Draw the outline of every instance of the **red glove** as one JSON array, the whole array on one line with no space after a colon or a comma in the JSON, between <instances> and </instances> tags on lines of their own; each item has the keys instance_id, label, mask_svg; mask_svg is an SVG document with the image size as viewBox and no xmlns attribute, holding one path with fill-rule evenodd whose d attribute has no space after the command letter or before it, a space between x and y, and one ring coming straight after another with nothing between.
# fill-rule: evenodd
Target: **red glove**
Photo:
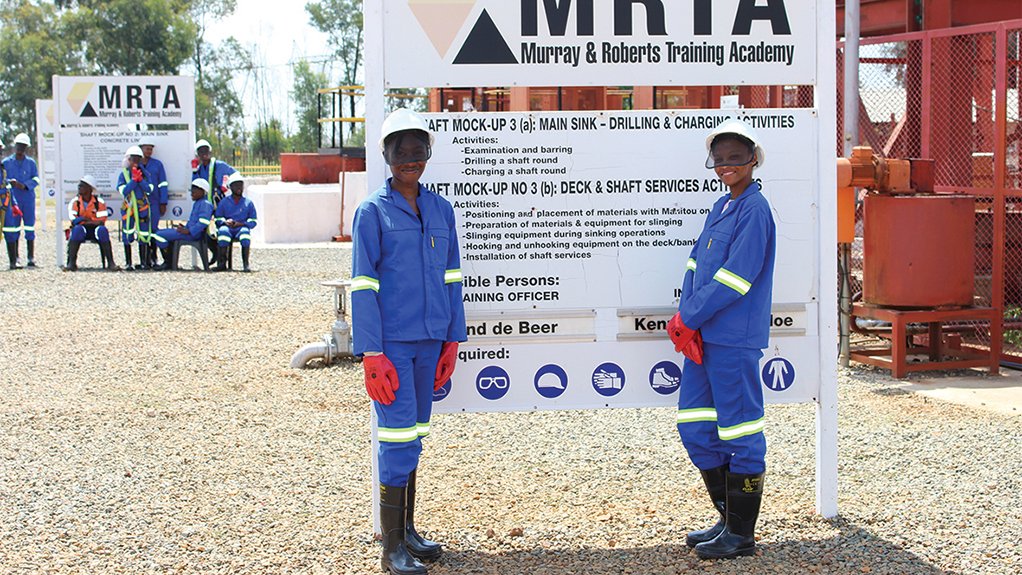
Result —
<instances>
[{"instance_id":1,"label":"red glove","mask_svg":"<svg viewBox=\"0 0 1022 575\"><path fill-rule=\"evenodd\" d=\"M686 357L695 363L701 365L703 361L703 351L702 347L703 343L701 333L697 330L695 332L693 337L684 348L683 353Z\"/></svg>"},{"instance_id":2,"label":"red glove","mask_svg":"<svg viewBox=\"0 0 1022 575\"><path fill-rule=\"evenodd\" d=\"M399 387L398 375L395 368L389 359L384 354L372 356L364 356L363 365L366 390L371 399L385 405L390 405L395 399L394 393Z\"/></svg>"},{"instance_id":3,"label":"red glove","mask_svg":"<svg viewBox=\"0 0 1022 575\"><path fill-rule=\"evenodd\" d=\"M131 171L131 179L135 182L141 182L143 179L143 175L141 171L137 167L133 167Z\"/></svg>"},{"instance_id":4,"label":"red glove","mask_svg":"<svg viewBox=\"0 0 1022 575\"><path fill-rule=\"evenodd\" d=\"M450 379L454 372L457 360L458 342L445 342L442 347L435 374L434 391L439 390Z\"/></svg>"},{"instance_id":5,"label":"red glove","mask_svg":"<svg viewBox=\"0 0 1022 575\"><path fill-rule=\"evenodd\" d=\"M198 170L199 165L201 161L197 158L193 158L191 161L191 165L193 172Z\"/></svg>"},{"instance_id":6,"label":"red glove","mask_svg":"<svg viewBox=\"0 0 1022 575\"><path fill-rule=\"evenodd\" d=\"M671 341L675 344L675 352L682 352L695 335L696 331L688 328L683 322L679 312L668 322L667 329Z\"/></svg>"},{"instance_id":7,"label":"red glove","mask_svg":"<svg viewBox=\"0 0 1022 575\"><path fill-rule=\"evenodd\" d=\"M23 213L19 206L13 204L12 209L12 214L17 217L22 217Z\"/></svg>"}]
</instances>

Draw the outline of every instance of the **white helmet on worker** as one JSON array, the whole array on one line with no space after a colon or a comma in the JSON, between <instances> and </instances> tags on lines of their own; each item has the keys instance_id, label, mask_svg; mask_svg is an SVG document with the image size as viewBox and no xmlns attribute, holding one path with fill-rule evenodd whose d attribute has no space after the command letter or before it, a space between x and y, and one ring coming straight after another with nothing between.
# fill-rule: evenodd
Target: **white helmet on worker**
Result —
<instances>
[{"instance_id":1,"label":"white helmet on worker","mask_svg":"<svg viewBox=\"0 0 1022 575\"><path fill-rule=\"evenodd\" d=\"M15 136L14 143L15 145L19 144L23 144L26 146L31 146L31 142L29 136L25 133L20 133Z\"/></svg>"},{"instance_id":2,"label":"white helmet on worker","mask_svg":"<svg viewBox=\"0 0 1022 575\"><path fill-rule=\"evenodd\" d=\"M405 108L399 108L390 114L384 121L379 142L381 150L388 165L398 165L413 162L424 162L430 160L434 136L430 131L426 120L419 114ZM405 131L420 141L421 147L413 148L411 152L407 152L405 147L401 146L404 136L392 137L396 134L404 133Z\"/></svg>"},{"instance_id":3,"label":"white helmet on worker","mask_svg":"<svg viewBox=\"0 0 1022 575\"><path fill-rule=\"evenodd\" d=\"M225 184L229 187L236 182L240 182L244 183L245 181L243 176L240 172L233 172L228 178Z\"/></svg>"},{"instance_id":4,"label":"white helmet on worker","mask_svg":"<svg viewBox=\"0 0 1022 575\"><path fill-rule=\"evenodd\" d=\"M208 194L210 190L210 186L208 181L206 179L196 178L191 183L191 187L196 187L200 188L204 192Z\"/></svg>"},{"instance_id":5,"label":"white helmet on worker","mask_svg":"<svg viewBox=\"0 0 1022 575\"><path fill-rule=\"evenodd\" d=\"M706 162L706 168L712 168L718 164L714 159L712 153L712 147L715 140L719 137L725 135L734 135L745 141L749 144L754 152L757 168L763 167L765 160L765 153L761 145L761 142L757 133L748 123L737 119L731 119L722 123L707 136L705 142L708 155Z\"/></svg>"},{"instance_id":6,"label":"white helmet on worker","mask_svg":"<svg viewBox=\"0 0 1022 575\"><path fill-rule=\"evenodd\" d=\"M139 146L135 145L128 148L125 155L131 157L129 156L134 156L143 157L143 152Z\"/></svg>"},{"instance_id":7,"label":"white helmet on worker","mask_svg":"<svg viewBox=\"0 0 1022 575\"><path fill-rule=\"evenodd\" d=\"M195 144L194 148L196 153L203 147L206 147L212 150L212 146L208 141L204 139L199 139Z\"/></svg>"},{"instance_id":8,"label":"white helmet on worker","mask_svg":"<svg viewBox=\"0 0 1022 575\"><path fill-rule=\"evenodd\" d=\"M150 135L146 135L139 139L138 146L142 147L147 145L156 147L155 139Z\"/></svg>"},{"instance_id":9,"label":"white helmet on worker","mask_svg":"<svg viewBox=\"0 0 1022 575\"><path fill-rule=\"evenodd\" d=\"M98 190L96 183L94 179L91 175L85 175L80 178L79 182L87 184L94 192Z\"/></svg>"}]
</instances>

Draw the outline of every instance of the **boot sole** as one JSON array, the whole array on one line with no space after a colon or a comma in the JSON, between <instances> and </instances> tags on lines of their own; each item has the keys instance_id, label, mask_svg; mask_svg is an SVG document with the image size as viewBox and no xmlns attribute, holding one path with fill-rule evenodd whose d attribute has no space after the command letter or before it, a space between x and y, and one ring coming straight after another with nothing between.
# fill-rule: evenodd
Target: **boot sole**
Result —
<instances>
[{"instance_id":1,"label":"boot sole","mask_svg":"<svg viewBox=\"0 0 1022 575\"><path fill-rule=\"evenodd\" d=\"M423 570L407 571L396 571L392 569L388 566L385 563L381 562L381 571L388 574L393 575L427 575L428 571L424 569Z\"/></svg>"},{"instance_id":2,"label":"boot sole","mask_svg":"<svg viewBox=\"0 0 1022 575\"><path fill-rule=\"evenodd\" d=\"M728 559L743 556L753 556L755 553L755 547L750 548L744 548L731 553L716 554L703 552L697 549L696 551L699 558L704 560L713 559Z\"/></svg>"}]
</instances>

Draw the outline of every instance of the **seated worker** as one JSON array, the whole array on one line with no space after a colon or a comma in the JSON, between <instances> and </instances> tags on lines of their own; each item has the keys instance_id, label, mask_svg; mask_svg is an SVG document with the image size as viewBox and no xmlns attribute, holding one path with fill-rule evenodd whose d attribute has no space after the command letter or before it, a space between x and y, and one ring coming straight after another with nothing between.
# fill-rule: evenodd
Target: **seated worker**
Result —
<instances>
[{"instance_id":1,"label":"seated worker","mask_svg":"<svg viewBox=\"0 0 1022 575\"><path fill-rule=\"evenodd\" d=\"M119 175L116 188L123 198L121 211L122 221L122 237L126 262L125 271L132 271L132 257L131 244L137 240L139 252L139 264L136 269L150 270L148 250L153 230L150 214L152 208L149 202L149 198L155 187L152 183L150 174L141 164L143 153L139 146L131 146L126 151L122 171Z\"/></svg>"},{"instance_id":2,"label":"seated worker","mask_svg":"<svg viewBox=\"0 0 1022 575\"><path fill-rule=\"evenodd\" d=\"M226 181L230 175L236 173L235 169L225 162L213 157L211 144L206 139L201 139L196 142L194 147L196 156L192 161L193 179L202 179L208 182L209 186L206 199L210 202L215 210L221 200L227 194ZM211 263L217 262L217 252L216 229L211 227L208 232L208 246L213 256Z\"/></svg>"},{"instance_id":3,"label":"seated worker","mask_svg":"<svg viewBox=\"0 0 1022 575\"><path fill-rule=\"evenodd\" d=\"M153 240L162 252L164 263L155 269L161 270L169 269L171 260L170 252L173 242L182 240L193 241L203 238L205 232L209 226L214 210L212 204L206 199L209 189L208 181L201 179L194 179L191 186L191 195L193 204L188 221L185 225L178 225L172 228L160 230L153 236Z\"/></svg>"},{"instance_id":4,"label":"seated worker","mask_svg":"<svg viewBox=\"0 0 1022 575\"><path fill-rule=\"evenodd\" d=\"M236 172L228 178L227 184L232 194L221 200L218 205L215 212L215 223L218 228L218 243L217 270L222 271L226 269L227 252L230 248L231 240L238 240L242 246L243 272L250 272L249 259L251 238L250 232L257 224L257 214L253 203L247 198L243 197L244 185L244 178L240 173Z\"/></svg>"},{"instance_id":5,"label":"seated worker","mask_svg":"<svg viewBox=\"0 0 1022 575\"><path fill-rule=\"evenodd\" d=\"M98 194L94 179L88 175L84 175L78 183L78 196L68 204L68 211L71 222L66 266L62 269L66 271L78 271L77 258L80 247L83 242L90 240L98 242L103 256L107 263L106 269L110 271L116 271L120 269L114 262L109 232L105 225L109 212L104 200Z\"/></svg>"}]
</instances>

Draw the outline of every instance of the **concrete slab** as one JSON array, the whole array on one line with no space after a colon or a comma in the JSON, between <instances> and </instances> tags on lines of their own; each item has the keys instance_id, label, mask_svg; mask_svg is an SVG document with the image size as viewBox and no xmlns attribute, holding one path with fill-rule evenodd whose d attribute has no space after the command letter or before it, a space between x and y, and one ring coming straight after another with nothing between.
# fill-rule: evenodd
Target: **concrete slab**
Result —
<instances>
[{"instance_id":1,"label":"concrete slab","mask_svg":"<svg viewBox=\"0 0 1022 575\"><path fill-rule=\"evenodd\" d=\"M996 413L1022 417L1022 372L1003 368L997 376L989 376L985 370L976 370L976 375L906 381L899 388L932 398Z\"/></svg>"}]
</instances>

